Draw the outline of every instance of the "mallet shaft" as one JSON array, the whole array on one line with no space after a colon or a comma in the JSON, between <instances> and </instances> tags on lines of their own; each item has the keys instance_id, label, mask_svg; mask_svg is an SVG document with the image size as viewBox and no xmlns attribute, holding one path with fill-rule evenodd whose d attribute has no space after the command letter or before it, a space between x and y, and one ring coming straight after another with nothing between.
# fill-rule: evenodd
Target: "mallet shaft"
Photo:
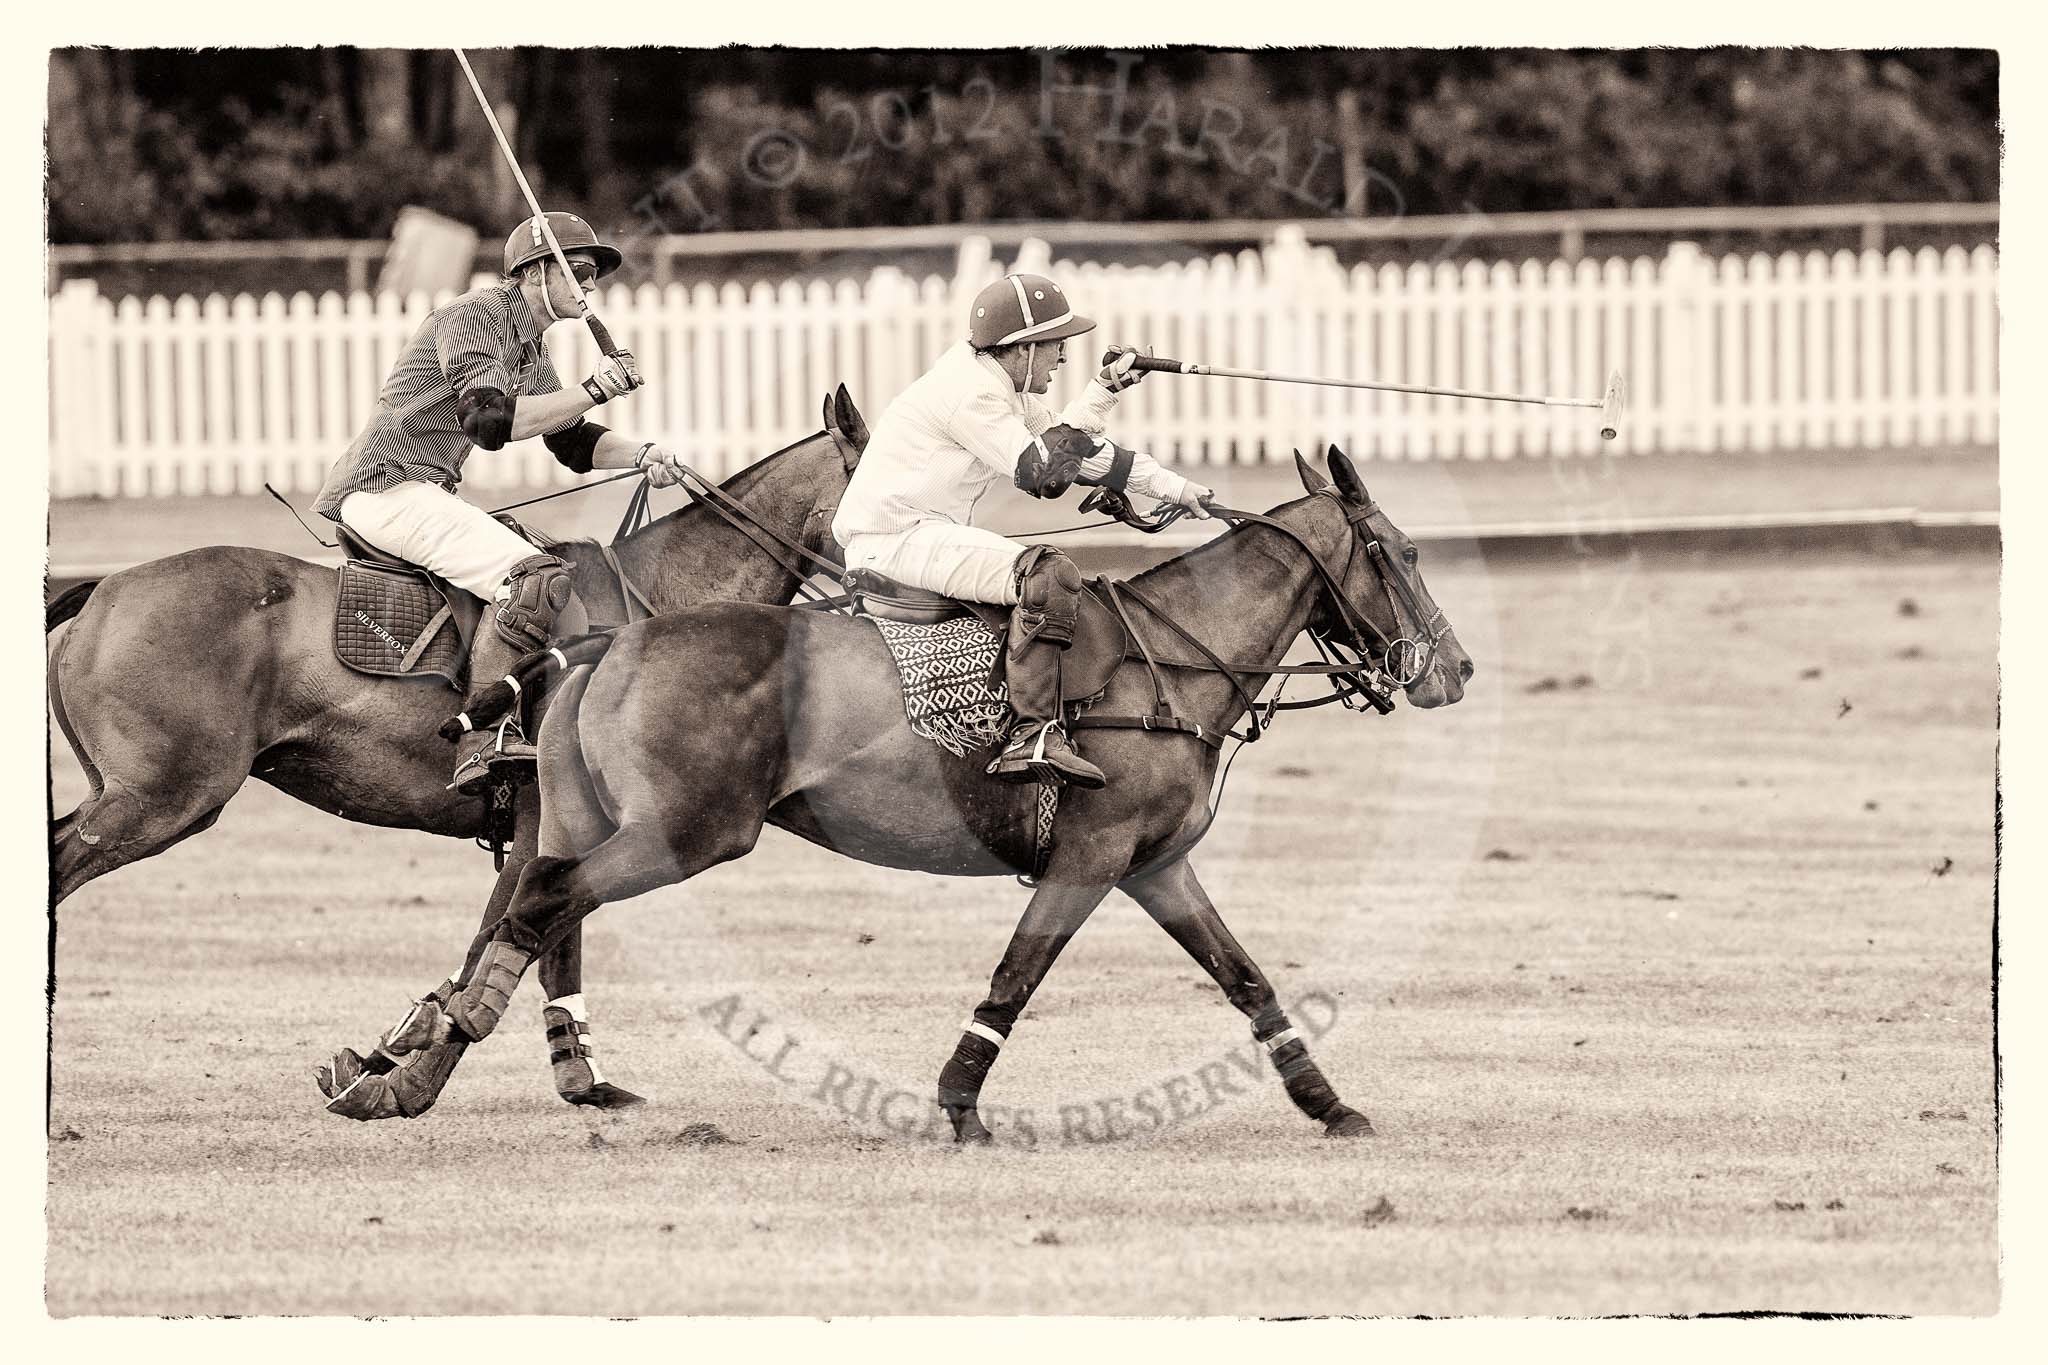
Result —
<instances>
[{"instance_id":1,"label":"mallet shaft","mask_svg":"<svg viewBox=\"0 0 2048 1365\"><path fill-rule=\"evenodd\" d=\"M463 50L456 47L453 52L462 68L500 149L565 279L574 283L574 274L537 198L518 164L513 150ZM608 332L590 309L589 303L578 286L576 298L583 318L602 352L607 355L617 355L618 349Z\"/></svg>"},{"instance_id":2,"label":"mallet shaft","mask_svg":"<svg viewBox=\"0 0 2048 1365\"><path fill-rule=\"evenodd\" d=\"M1135 368L1185 374L1405 393L1411 394L1568 407L1603 408L1606 401L1400 384L1388 382L1347 380L1291 375L1207 365L1140 356Z\"/></svg>"}]
</instances>

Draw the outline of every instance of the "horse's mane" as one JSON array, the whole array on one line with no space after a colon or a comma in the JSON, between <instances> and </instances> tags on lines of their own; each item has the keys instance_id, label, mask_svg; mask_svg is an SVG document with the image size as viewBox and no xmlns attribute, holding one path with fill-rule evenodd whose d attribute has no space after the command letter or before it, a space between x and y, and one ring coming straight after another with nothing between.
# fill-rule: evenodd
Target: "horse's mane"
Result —
<instances>
[{"instance_id":1,"label":"horse's mane","mask_svg":"<svg viewBox=\"0 0 2048 1365\"><path fill-rule=\"evenodd\" d=\"M777 460L828 433L820 429L755 461L730 475L716 486L741 501L757 479L764 476ZM581 562L584 557L600 558L604 547L596 538L538 539L541 551L558 554L572 562ZM692 496L680 506L647 523L648 528L690 514L707 514L702 503Z\"/></svg>"},{"instance_id":2,"label":"horse's mane","mask_svg":"<svg viewBox=\"0 0 2048 1365\"><path fill-rule=\"evenodd\" d=\"M1235 553L1234 546L1250 539L1254 533L1284 540L1280 533L1257 523L1245 523L1229 528L1224 534L1172 557L1131 577L1129 581L1143 585L1175 580L1189 574L1199 574L1206 569L1213 569L1215 561L1227 553ZM1305 501L1306 497L1271 508L1266 515L1276 517Z\"/></svg>"}]
</instances>

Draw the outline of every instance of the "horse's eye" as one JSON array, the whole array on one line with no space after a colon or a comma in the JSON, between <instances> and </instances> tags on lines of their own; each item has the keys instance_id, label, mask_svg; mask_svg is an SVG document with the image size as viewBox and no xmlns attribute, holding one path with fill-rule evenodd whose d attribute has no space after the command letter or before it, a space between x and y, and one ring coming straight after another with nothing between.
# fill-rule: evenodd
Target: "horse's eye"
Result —
<instances>
[{"instance_id":1,"label":"horse's eye","mask_svg":"<svg viewBox=\"0 0 2048 1365\"><path fill-rule=\"evenodd\" d=\"M1419 552L1411 545L1403 551L1402 556L1404 563L1410 567L1415 566L1419 559Z\"/></svg>"}]
</instances>

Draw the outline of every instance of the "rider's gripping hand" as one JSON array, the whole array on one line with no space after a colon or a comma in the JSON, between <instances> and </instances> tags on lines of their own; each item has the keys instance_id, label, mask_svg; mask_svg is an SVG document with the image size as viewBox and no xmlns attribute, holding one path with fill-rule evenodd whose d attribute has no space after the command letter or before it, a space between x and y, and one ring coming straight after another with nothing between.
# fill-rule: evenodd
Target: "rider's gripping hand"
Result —
<instances>
[{"instance_id":1,"label":"rider's gripping hand","mask_svg":"<svg viewBox=\"0 0 2048 1365\"><path fill-rule=\"evenodd\" d=\"M1215 497L1214 490L1187 479L1180 494L1174 500L1177 504L1186 508L1196 518L1207 519L1212 515L1209 505Z\"/></svg>"},{"instance_id":2,"label":"rider's gripping hand","mask_svg":"<svg viewBox=\"0 0 2048 1365\"><path fill-rule=\"evenodd\" d=\"M635 467L644 471L651 486L658 488L668 488L680 482L683 465L677 453L651 441L642 448L635 461Z\"/></svg>"},{"instance_id":3,"label":"rider's gripping hand","mask_svg":"<svg viewBox=\"0 0 2048 1365\"><path fill-rule=\"evenodd\" d=\"M1147 371L1135 368L1139 353L1135 348L1112 346L1106 354L1106 362L1098 374L1098 382L1111 393L1119 393L1141 381Z\"/></svg>"},{"instance_id":4,"label":"rider's gripping hand","mask_svg":"<svg viewBox=\"0 0 2048 1365\"><path fill-rule=\"evenodd\" d=\"M635 359L630 352L622 350L616 354L602 357L585 386L593 398L602 401L624 396L643 384Z\"/></svg>"}]
</instances>

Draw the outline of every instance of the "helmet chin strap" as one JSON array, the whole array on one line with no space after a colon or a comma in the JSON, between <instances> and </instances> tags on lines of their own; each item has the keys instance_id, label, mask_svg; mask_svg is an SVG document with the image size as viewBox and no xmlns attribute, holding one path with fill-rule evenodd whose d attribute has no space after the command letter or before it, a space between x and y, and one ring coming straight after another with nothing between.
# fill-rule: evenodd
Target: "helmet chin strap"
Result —
<instances>
[{"instance_id":1,"label":"helmet chin strap","mask_svg":"<svg viewBox=\"0 0 2048 1365\"><path fill-rule=\"evenodd\" d=\"M1020 394L1028 391L1028 386L1035 367L1035 352L1038 342L1032 341L1027 344L1027 361L1023 378L1017 381L1017 389Z\"/></svg>"},{"instance_id":2,"label":"helmet chin strap","mask_svg":"<svg viewBox=\"0 0 2048 1365\"><path fill-rule=\"evenodd\" d=\"M539 263L541 267L541 277L540 282L544 308L551 323L565 320L556 310L552 301L552 293L548 276L549 261L544 259Z\"/></svg>"}]
</instances>

